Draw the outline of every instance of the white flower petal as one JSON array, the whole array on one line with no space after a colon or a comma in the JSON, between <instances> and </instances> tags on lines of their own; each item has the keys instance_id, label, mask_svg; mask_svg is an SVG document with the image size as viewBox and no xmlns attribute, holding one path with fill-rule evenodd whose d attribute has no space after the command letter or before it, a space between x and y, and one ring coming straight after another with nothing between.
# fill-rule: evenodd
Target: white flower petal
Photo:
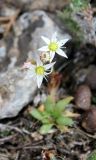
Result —
<instances>
[{"instance_id":1,"label":"white flower petal","mask_svg":"<svg viewBox=\"0 0 96 160\"><path fill-rule=\"evenodd\" d=\"M44 52L49 51L48 46L44 46L38 49L40 51L46 51Z\"/></svg>"},{"instance_id":2,"label":"white flower petal","mask_svg":"<svg viewBox=\"0 0 96 160\"><path fill-rule=\"evenodd\" d=\"M66 57L64 58L68 58L64 51L60 49L59 49L55 52L61 56Z\"/></svg>"},{"instance_id":3,"label":"white flower petal","mask_svg":"<svg viewBox=\"0 0 96 160\"><path fill-rule=\"evenodd\" d=\"M50 61L51 63L55 55L55 52L50 52Z\"/></svg>"},{"instance_id":4,"label":"white flower petal","mask_svg":"<svg viewBox=\"0 0 96 160\"><path fill-rule=\"evenodd\" d=\"M51 41L54 42L58 41L57 40L57 32L55 32L52 36L52 37Z\"/></svg>"},{"instance_id":5,"label":"white flower petal","mask_svg":"<svg viewBox=\"0 0 96 160\"><path fill-rule=\"evenodd\" d=\"M66 39L60 40L58 43L60 47L64 45L69 39L67 37Z\"/></svg>"},{"instance_id":6,"label":"white flower petal","mask_svg":"<svg viewBox=\"0 0 96 160\"><path fill-rule=\"evenodd\" d=\"M41 36L41 37L47 45L48 43L49 45L50 41L47 37L43 36Z\"/></svg>"},{"instance_id":7,"label":"white flower petal","mask_svg":"<svg viewBox=\"0 0 96 160\"><path fill-rule=\"evenodd\" d=\"M37 84L38 88L40 88L43 81L43 77L45 77L41 75L37 75Z\"/></svg>"},{"instance_id":8,"label":"white flower petal","mask_svg":"<svg viewBox=\"0 0 96 160\"><path fill-rule=\"evenodd\" d=\"M47 70L53 67L53 65L57 62L55 62L48 64L44 65L45 70Z\"/></svg>"}]
</instances>

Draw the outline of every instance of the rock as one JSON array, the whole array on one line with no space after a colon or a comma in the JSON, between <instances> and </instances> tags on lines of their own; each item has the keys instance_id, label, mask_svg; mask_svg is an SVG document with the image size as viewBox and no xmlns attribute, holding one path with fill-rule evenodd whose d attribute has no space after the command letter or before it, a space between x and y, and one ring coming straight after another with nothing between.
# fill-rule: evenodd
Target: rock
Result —
<instances>
[{"instance_id":1,"label":"rock","mask_svg":"<svg viewBox=\"0 0 96 160\"><path fill-rule=\"evenodd\" d=\"M91 7L87 7L84 11L82 10L81 16L78 14L79 12L77 13L73 12L72 19L73 17L73 21L74 19L80 27L83 35L83 39L81 40L85 43L88 43L93 45L93 43L96 47L96 17L92 15L94 14L94 13ZM82 18L80 17L82 16Z\"/></svg>"},{"instance_id":2,"label":"rock","mask_svg":"<svg viewBox=\"0 0 96 160\"><path fill-rule=\"evenodd\" d=\"M65 5L69 3L69 0L61 0L57 1L53 0L38 0L40 1L36 0L16 0L18 1L12 0L6 0L10 2L8 3L19 8L23 8L21 9L25 10L23 9L27 10L25 9L30 10L42 10L40 9L50 11L56 11L56 9L60 9L60 10L64 8Z\"/></svg>"},{"instance_id":3,"label":"rock","mask_svg":"<svg viewBox=\"0 0 96 160\"><path fill-rule=\"evenodd\" d=\"M2 41L0 41L0 62L1 60L1 59L5 57L6 55L6 48L4 44L3 45Z\"/></svg>"},{"instance_id":4,"label":"rock","mask_svg":"<svg viewBox=\"0 0 96 160\"><path fill-rule=\"evenodd\" d=\"M88 110L90 108L91 102L91 93L90 88L86 85L80 85L77 89L75 96L75 100L76 108L84 110Z\"/></svg>"},{"instance_id":5,"label":"rock","mask_svg":"<svg viewBox=\"0 0 96 160\"><path fill-rule=\"evenodd\" d=\"M37 87L37 86L32 79L26 79L26 73L22 72L19 68L13 68L12 70L8 70L7 72L1 74L0 77L0 119L4 118L13 117L17 115L27 104L33 100L33 95Z\"/></svg>"},{"instance_id":6,"label":"rock","mask_svg":"<svg viewBox=\"0 0 96 160\"><path fill-rule=\"evenodd\" d=\"M92 89L96 89L96 66L92 66L90 69L90 70L86 78L87 85L88 84L91 88Z\"/></svg>"},{"instance_id":7,"label":"rock","mask_svg":"<svg viewBox=\"0 0 96 160\"><path fill-rule=\"evenodd\" d=\"M70 35L69 34L65 32L66 33L62 32L62 31L58 26L45 12L41 11L34 11L33 14L33 24L38 23L37 27L35 27L35 31L33 27L32 40L30 44L32 48L33 52L36 52L37 49L43 45L44 45L46 44L42 41L41 36L44 35L42 36L46 36L50 39L51 38L53 33L56 32L58 33L58 37L61 39L68 38L70 39Z\"/></svg>"},{"instance_id":8,"label":"rock","mask_svg":"<svg viewBox=\"0 0 96 160\"><path fill-rule=\"evenodd\" d=\"M43 0L39 0L41 1L36 0L32 2L29 8L32 10L36 9L40 9L52 11L56 11L56 9L60 9L59 10L63 9L65 5L69 3L69 0L61 0L57 1L53 0L45 0L47 1Z\"/></svg>"},{"instance_id":9,"label":"rock","mask_svg":"<svg viewBox=\"0 0 96 160\"><path fill-rule=\"evenodd\" d=\"M15 24L14 29L17 35L19 34L18 45L21 54L19 58L19 61L21 61L20 59L26 55L26 52L29 53L29 58L30 56L30 50L34 56L35 53L39 54L38 49L39 48L45 44L41 38L42 34L44 36L48 36L46 37L51 38L52 34L55 32L59 33L58 34L58 37L61 39L65 37L70 39L70 35L66 33L62 32L62 31L54 21L43 11L35 11L31 12L23 13L26 15L21 15L20 19L18 20L16 26Z\"/></svg>"},{"instance_id":10,"label":"rock","mask_svg":"<svg viewBox=\"0 0 96 160\"><path fill-rule=\"evenodd\" d=\"M21 15L18 19L13 27L14 32L10 32L10 34L9 34L4 42L4 46L6 50L6 54L2 53L4 54L2 55L6 57L1 58L0 65L0 119L4 118L13 117L17 115L24 107L25 106L33 100L33 95L35 91L37 86L36 85L32 80L33 79L25 79L26 75L26 74L19 70L19 67L23 65L23 63L27 60L28 56L34 58L36 54L39 54L38 49L40 47L44 44L42 40L41 39L41 35L44 35L49 37L50 38L55 31L58 32L58 36L60 36L60 39L66 37L70 37L68 34L62 33L62 31L54 21L43 11L34 11L32 12L27 12Z\"/></svg>"},{"instance_id":11,"label":"rock","mask_svg":"<svg viewBox=\"0 0 96 160\"><path fill-rule=\"evenodd\" d=\"M41 35L44 35L49 37L50 38L55 31L58 32L58 37L59 35L60 39L66 37L70 38L69 34L64 33L53 20L53 19L50 18L46 12L42 11L38 10L40 11L26 12L24 13L18 17L14 26L13 27L13 31L15 32L10 32L10 33L4 40L2 39L3 46L5 49L3 50L6 50L6 54L0 62L0 71L3 72L7 70L8 68L12 68L15 66L21 66L26 60L29 56L29 58L34 57L34 54L39 54L38 49L40 47L45 44L41 39Z\"/></svg>"},{"instance_id":12,"label":"rock","mask_svg":"<svg viewBox=\"0 0 96 160\"><path fill-rule=\"evenodd\" d=\"M82 127L88 132L92 133L96 132L96 106L91 106L91 108L89 110L84 113L82 120Z\"/></svg>"}]
</instances>

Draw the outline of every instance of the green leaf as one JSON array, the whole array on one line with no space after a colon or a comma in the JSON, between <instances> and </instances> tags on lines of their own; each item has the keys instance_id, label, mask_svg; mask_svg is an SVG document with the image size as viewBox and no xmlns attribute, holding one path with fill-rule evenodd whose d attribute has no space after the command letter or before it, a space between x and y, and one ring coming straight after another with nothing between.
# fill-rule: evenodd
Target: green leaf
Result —
<instances>
[{"instance_id":1,"label":"green leaf","mask_svg":"<svg viewBox=\"0 0 96 160\"><path fill-rule=\"evenodd\" d=\"M56 110L57 108L59 112L61 112L66 108L64 107L68 107L67 106L73 98L72 96L66 98L62 100L61 99L58 103L57 101L56 108Z\"/></svg>"},{"instance_id":2,"label":"green leaf","mask_svg":"<svg viewBox=\"0 0 96 160\"><path fill-rule=\"evenodd\" d=\"M54 124L46 124L42 125L42 127L40 129L40 133L43 134L49 133L53 125Z\"/></svg>"},{"instance_id":3,"label":"green leaf","mask_svg":"<svg viewBox=\"0 0 96 160\"><path fill-rule=\"evenodd\" d=\"M41 112L34 108L31 113L30 111L30 114L35 118L41 121L42 121L43 117L41 113Z\"/></svg>"},{"instance_id":4,"label":"green leaf","mask_svg":"<svg viewBox=\"0 0 96 160\"><path fill-rule=\"evenodd\" d=\"M51 97L49 95L44 104L45 108L46 111L50 113L53 112L54 104L54 102L53 102Z\"/></svg>"},{"instance_id":5,"label":"green leaf","mask_svg":"<svg viewBox=\"0 0 96 160\"><path fill-rule=\"evenodd\" d=\"M51 119L51 117L49 113L45 111L44 111L41 113L43 118L42 121L42 123L50 123Z\"/></svg>"},{"instance_id":6,"label":"green leaf","mask_svg":"<svg viewBox=\"0 0 96 160\"><path fill-rule=\"evenodd\" d=\"M68 126L72 126L74 123L72 119L67 117L62 116L60 117L55 121L60 125Z\"/></svg>"}]
</instances>

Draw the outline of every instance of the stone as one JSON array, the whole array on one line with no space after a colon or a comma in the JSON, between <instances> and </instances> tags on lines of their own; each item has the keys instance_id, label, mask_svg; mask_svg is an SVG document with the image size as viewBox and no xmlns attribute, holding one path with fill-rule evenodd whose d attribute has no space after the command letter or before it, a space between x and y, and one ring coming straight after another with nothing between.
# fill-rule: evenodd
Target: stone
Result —
<instances>
[{"instance_id":1,"label":"stone","mask_svg":"<svg viewBox=\"0 0 96 160\"><path fill-rule=\"evenodd\" d=\"M6 0L9 1L9 5L10 4L17 7L18 8L22 8L26 10L43 10L52 11L56 11L56 9L60 9L60 10L64 8L64 6L68 4L69 2L69 0L61 0L57 1L53 0L38 0L40 1L36 0L15 0L17 1L13 0Z\"/></svg>"},{"instance_id":2,"label":"stone","mask_svg":"<svg viewBox=\"0 0 96 160\"><path fill-rule=\"evenodd\" d=\"M45 12L41 11L34 11L32 15L32 20L33 20L32 24L33 28L31 36L32 36L32 40L30 44L31 47L34 54L36 52L38 48L39 48L43 45L45 45L44 41L41 38L42 35L48 37L49 39L51 38L53 33L57 32L58 36L58 38L62 39L67 38L69 38L70 40L71 36L67 33L63 32L58 26ZM36 28L35 24L38 24Z\"/></svg>"},{"instance_id":3,"label":"stone","mask_svg":"<svg viewBox=\"0 0 96 160\"><path fill-rule=\"evenodd\" d=\"M84 110L88 110L90 108L91 102L91 93L90 88L86 85L80 85L77 89L75 96L75 102L76 108Z\"/></svg>"},{"instance_id":4,"label":"stone","mask_svg":"<svg viewBox=\"0 0 96 160\"><path fill-rule=\"evenodd\" d=\"M96 106L91 106L91 108L83 114L82 119L82 127L88 132L92 133L96 132Z\"/></svg>"},{"instance_id":5,"label":"stone","mask_svg":"<svg viewBox=\"0 0 96 160\"><path fill-rule=\"evenodd\" d=\"M4 56L2 60L0 62L0 119L17 116L20 111L28 104L32 101L34 97L34 93L37 88L37 86L32 79L26 79L26 73L21 71L20 69L23 64L27 59L28 57L30 58L34 57L39 54L38 49L40 47L45 43L41 40L41 36L48 36L50 39L54 32L58 32L58 36L60 36L60 40L61 39L65 37L70 37L69 34L65 34L58 26L48 15L46 12L42 11L34 11L32 12L26 12L19 17L16 21L15 25L13 27L14 34L12 31L6 38L6 41L4 41L4 46L6 50L6 54L2 53Z\"/></svg>"},{"instance_id":6,"label":"stone","mask_svg":"<svg viewBox=\"0 0 96 160\"><path fill-rule=\"evenodd\" d=\"M65 8L63 7L69 3L69 0L61 0L57 1L53 0L45 0L47 1L43 0L38 0L40 1L36 0L34 1L33 1L29 7L31 10L38 9L40 9L52 11L56 11L58 8L59 10Z\"/></svg>"},{"instance_id":7,"label":"stone","mask_svg":"<svg viewBox=\"0 0 96 160\"><path fill-rule=\"evenodd\" d=\"M34 11L32 12L28 12L23 14L25 15L21 15L21 16L14 27L14 30L18 36L18 46L20 50L20 56L18 60L21 62L22 57L24 57L24 54L25 56L27 51L29 58L30 56L30 55L34 57L34 54L38 54L41 52L38 52L38 48L43 47L41 46L45 45L45 44L41 38L42 34L44 36L48 36L46 37L51 38L52 34L55 32L59 33L58 34L59 39L68 38L70 39L70 35L66 33L63 32L58 26L49 16L46 12L42 11Z\"/></svg>"},{"instance_id":8,"label":"stone","mask_svg":"<svg viewBox=\"0 0 96 160\"><path fill-rule=\"evenodd\" d=\"M90 87L91 89L95 90L96 88L96 66L91 66L90 69L89 73L88 73L86 78L86 82Z\"/></svg>"},{"instance_id":9,"label":"stone","mask_svg":"<svg viewBox=\"0 0 96 160\"><path fill-rule=\"evenodd\" d=\"M12 69L7 71L7 72L0 74L0 119L4 118L13 117L17 115L25 106L33 100L33 95L37 87L37 86L32 79L27 79L26 77L26 73L21 70L19 69L21 68L14 68Z\"/></svg>"}]
</instances>

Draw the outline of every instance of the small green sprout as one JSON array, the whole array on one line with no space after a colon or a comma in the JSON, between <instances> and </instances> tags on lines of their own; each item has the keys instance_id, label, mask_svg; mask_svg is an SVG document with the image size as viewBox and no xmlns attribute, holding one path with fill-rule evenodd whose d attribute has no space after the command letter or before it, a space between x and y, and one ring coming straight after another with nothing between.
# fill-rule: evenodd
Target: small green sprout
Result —
<instances>
[{"instance_id":1,"label":"small green sprout","mask_svg":"<svg viewBox=\"0 0 96 160\"><path fill-rule=\"evenodd\" d=\"M30 113L33 117L42 122L42 125L39 131L40 131L41 134L51 133L53 130L53 126L54 126L61 130L62 131L66 130L68 126L72 126L74 123L72 119L72 117L74 117L77 115L71 112L66 109L68 105L73 98L73 97L69 96L71 97L68 97L59 101L56 103L52 101L51 97L48 97L44 104L43 104L40 109L40 107L37 109L34 108Z\"/></svg>"}]
</instances>

